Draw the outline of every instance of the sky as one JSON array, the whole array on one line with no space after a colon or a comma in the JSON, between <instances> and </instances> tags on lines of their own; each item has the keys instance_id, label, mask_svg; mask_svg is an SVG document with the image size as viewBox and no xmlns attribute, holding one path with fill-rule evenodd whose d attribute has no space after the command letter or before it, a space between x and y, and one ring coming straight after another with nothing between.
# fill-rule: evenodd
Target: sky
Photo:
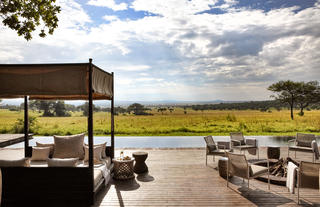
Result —
<instances>
[{"instance_id":1,"label":"sky","mask_svg":"<svg viewBox=\"0 0 320 207\"><path fill-rule=\"evenodd\" d=\"M161 101L166 100L189 101L204 101L217 100L234 101L269 100L271 93L266 89L269 85L281 80L305 81L320 80L320 0L155 0L57 0L56 4L62 7L59 16L59 26L52 35L42 38L38 37L38 31L34 32L32 41L27 41L0 23L0 63L59 63L88 62L88 58L93 58L93 63L106 71L115 73L115 101Z\"/></svg>"}]
</instances>

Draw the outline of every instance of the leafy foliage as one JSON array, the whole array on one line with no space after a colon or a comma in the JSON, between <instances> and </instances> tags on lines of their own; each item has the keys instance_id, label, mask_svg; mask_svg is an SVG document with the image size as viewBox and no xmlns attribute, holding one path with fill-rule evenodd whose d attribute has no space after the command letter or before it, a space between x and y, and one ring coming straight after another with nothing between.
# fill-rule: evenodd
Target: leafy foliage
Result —
<instances>
[{"instance_id":1,"label":"leafy foliage","mask_svg":"<svg viewBox=\"0 0 320 207\"><path fill-rule=\"evenodd\" d=\"M55 0L0 0L0 16L3 20L3 24L13 30L17 31L18 35L24 37L27 41L32 39L31 33L36 30L36 27L40 26L42 21L44 25L39 34L40 37L44 37L48 34L53 34L54 29L58 27L58 21L57 14L61 11L60 6L55 5ZM44 29L47 28L47 31Z\"/></svg>"},{"instance_id":2,"label":"leafy foliage","mask_svg":"<svg viewBox=\"0 0 320 207\"><path fill-rule=\"evenodd\" d=\"M13 127L13 132L16 133L23 133L24 131L24 119L18 118L14 124ZM35 132L35 130L37 127L37 118L33 116L31 116L28 118L29 126L29 132L31 133Z\"/></svg>"}]
</instances>

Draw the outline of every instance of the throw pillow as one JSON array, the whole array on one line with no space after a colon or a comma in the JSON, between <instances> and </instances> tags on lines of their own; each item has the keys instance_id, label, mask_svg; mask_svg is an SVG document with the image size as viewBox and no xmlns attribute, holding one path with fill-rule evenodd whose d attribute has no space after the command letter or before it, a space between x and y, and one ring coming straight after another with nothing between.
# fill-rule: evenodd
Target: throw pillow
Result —
<instances>
[{"instance_id":1,"label":"throw pillow","mask_svg":"<svg viewBox=\"0 0 320 207\"><path fill-rule=\"evenodd\" d=\"M50 147L50 155L48 156L52 157L53 156L54 148L54 143L50 144L45 144L37 142L36 141L36 146L39 147Z\"/></svg>"},{"instance_id":2,"label":"throw pillow","mask_svg":"<svg viewBox=\"0 0 320 207\"><path fill-rule=\"evenodd\" d=\"M83 159L84 157L84 148L83 150L84 138L85 134L84 133L82 134L75 135L69 136L54 136L54 140L55 146L53 156L53 158L76 158Z\"/></svg>"},{"instance_id":3,"label":"throw pillow","mask_svg":"<svg viewBox=\"0 0 320 207\"><path fill-rule=\"evenodd\" d=\"M94 145L94 147L101 146L103 146L103 148L101 152L101 156L102 158L106 158L107 157L106 154L106 146L107 142L103 142L105 143L99 144ZM85 147L86 145L88 148L89 145L85 143Z\"/></svg>"},{"instance_id":4,"label":"throw pillow","mask_svg":"<svg viewBox=\"0 0 320 207\"><path fill-rule=\"evenodd\" d=\"M101 164L102 162L101 157L102 159L101 154L102 149L103 151L103 146L95 146L93 149L93 158L94 164ZM89 158L89 147L87 146L83 147L85 148L85 155L84 162L88 162Z\"/></svg>"},{"instance_id":5,"label":"throw pillow","mask_svg":"<svg viewBox=\"0 0 320 207\"><path fill-rule=\"evenodd\" d=\"M31 160L36 161L43 161L48 159L49 157L50 152L51 148L52 147L32 147L32 155Z\"/></svg>"}]
</instances>

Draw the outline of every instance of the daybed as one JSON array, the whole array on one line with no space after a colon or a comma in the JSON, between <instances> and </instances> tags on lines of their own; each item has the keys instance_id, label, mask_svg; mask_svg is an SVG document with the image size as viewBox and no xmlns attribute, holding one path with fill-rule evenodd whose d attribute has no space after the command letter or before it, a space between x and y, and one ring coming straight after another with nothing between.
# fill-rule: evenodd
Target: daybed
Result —
<instances>
[{"instance_id":1,"label":"daybed","mask_svg":"<svg viewBox=\"0 0 320 207\"><path fill-rule=\"evenodd\" d=\"M30 206L39 205L44 206L53 205L57 206L66 205L87 206L94 203L96 193L103 185L103 183L107 183L110 175L96 168L94 164L93 121L93 100L111 100L111 145L105 148L106 153L112 161L114 154L114 94L113 86L114 82L113 75L100 69L92 63L92 59L87 63L65 64L0 64L0 98L24 98L24 103L25 157L32 157L32 149L29 145L28 134L28 99L53 100L61 99L64 100L87 100L89 104L88 109L89 113L88 118L88 165L76 167L47 167L31 165L33 167L1 167L3 184L2 195L2 206ZM112 170L112 164L107 169L105 172Z\"/></svg>"}]
</instances>

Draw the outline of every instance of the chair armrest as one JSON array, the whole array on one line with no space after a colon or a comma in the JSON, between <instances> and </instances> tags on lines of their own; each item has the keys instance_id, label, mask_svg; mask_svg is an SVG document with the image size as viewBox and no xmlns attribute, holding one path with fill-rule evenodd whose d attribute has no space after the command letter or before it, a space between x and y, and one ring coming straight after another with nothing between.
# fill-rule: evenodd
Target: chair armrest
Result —
<instances>
[{"instance_id":1,"label":"chair armrest","mask_svg":"<svg viewBox=\"0 0 320 207\"><path fill-rule=\"evenodd\" d=\"M293 140L288 140L288 147L292 141L293 142L296 143L296 139L291 139Z\"/></svg>"}]
</instances>

